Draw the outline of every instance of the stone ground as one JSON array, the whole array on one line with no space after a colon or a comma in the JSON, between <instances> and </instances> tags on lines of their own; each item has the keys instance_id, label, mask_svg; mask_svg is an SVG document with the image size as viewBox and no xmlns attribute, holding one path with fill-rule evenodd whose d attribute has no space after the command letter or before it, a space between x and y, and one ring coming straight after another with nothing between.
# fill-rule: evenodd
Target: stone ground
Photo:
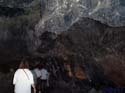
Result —
<instances>
[{"instance_id":1,"label":"stone ground","mask_svg":"<svg viewBox=\"0 0 125 93\"><path fill-rule=\"evenodd\" d=\"M55 88L51 89L53 88L46 90L48 91L41 92L44 93L74 93L69 90L65 89L61 88L63 89L59 88L57 89ZM1 90L0 93L14 93L13 90L13 88L6 88L8 89L0 87ZM32 91L32 93L33 93L33 92Z\"/></svg>"}]
</instances>

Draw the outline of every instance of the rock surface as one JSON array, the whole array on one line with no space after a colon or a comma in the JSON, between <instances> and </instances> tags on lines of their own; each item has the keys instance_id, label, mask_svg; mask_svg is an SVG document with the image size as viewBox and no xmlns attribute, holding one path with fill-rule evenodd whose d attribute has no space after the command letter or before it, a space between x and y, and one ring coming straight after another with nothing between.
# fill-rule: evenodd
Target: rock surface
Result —
<instances>
[{"instance_id":1,"label":"rock surface","mask_svg":"<svg viewBox=\"0 0 125 93\"><path fill-rule=\"evenodd\" d=\"M124 26L125 20L125 10L124 12L125 5L123 0L51 0L45 1L47 0L42 0L41 4L45 6L41 6L43 12L41 12L42 17L43 17L41 21L39 22L39 26L37 26L41 28L36 28L39 30L44 29L42 30L46 29L46 30L59 33L60 31L64 31L68 29L72 24L81 19L81 17L88 17L92 19L97 20L101 22L109 25L115 27Z\"/></svg>"},{"instance_id":2,"label":"rock surface","mask_svg":"<svg viewBox=\"0 0 125 93\"><path fill-rule=\"evenodd\" d=\"M76 93L81 90L82 91L88 91L91 87L114 86L123 86L125 83L125 68L125 55L125 27L115 27L107 26L109 25L116 26L115 22L114 22L112 18L107 15L103 18L99 15L104 13L109 14L110 9L107 6L106 0L101 0L101 6L96 10L96 6L99 0L95 0L91 7L89 11L83 6L85 0L48 0L48 2L44 1L40 2L45 6L40 7L44 10L40 14L39 7L34 6L29 8L28 10L24 8L23 4L19 2L19 6L23 7L25 14L12 17L5 16L0 17L0 71L5 73L0 73L0 78L0 82L7 82L1 79L5 77L8 79L13 73L3 74L9 72L10 68L17 69L18 62L23 58L27 58L30 62L31 66L34 66L36 61L40 59L43 63L43 58L49 69L52 71L54 79L51 81L59 79L63 81L56 81L60 87L61 84L65 88L68 87L71 91L75 91ZM14 8L10 8L11 2L10 0L10 5L8 5L7 8L12 9ZM116 0L113 4L117 6ZM11 86L11 81L7 81ZM33 2L33 5L39 3ZM91 80L92 86L89 85L90 83ZM115 7L113 11L117 10ZM93 6L95 10L92 10ZM91 18L85 18L86 16ZM122 24L116 24L119 26ZM56 84L52 82L52 85ZM105 20L108 16L109 18ZM119 21L118 19L114 21ZM86 81L81 81L85 79ZM6 85L3 86L6 88ZM109 9L109 11L105 10ZM101 24L106 23L107 24Z\"/></svg>"},{"instance_id":3,"label":"rock surface","mask_svg":"<svg viewBox=\"0 0 125 93\"><path fill-rule=\"evenodd\" d=\"M24 8L27 10L32 10L33 7L39 7L41 14L40 14L42 18L37 27L38 27L37 30L45 30L45 29L49 31L56 32L60 33L60 31L64 31L68 29L74 23L79 20L83 17L88 17L92 19L97 20L101 22L109 25L115 27L124 26L125 20L125 13L124 8L125 10L125 4L123 0L86 0L26 0L28 1L22 0L1 0L0 3L0 5L7 7L14 8Z\"/></svg>"}]
</instances>

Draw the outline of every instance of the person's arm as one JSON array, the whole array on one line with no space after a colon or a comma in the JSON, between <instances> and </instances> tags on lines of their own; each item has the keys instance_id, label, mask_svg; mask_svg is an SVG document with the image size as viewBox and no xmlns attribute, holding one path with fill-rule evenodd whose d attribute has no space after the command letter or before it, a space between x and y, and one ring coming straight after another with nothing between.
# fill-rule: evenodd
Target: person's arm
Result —
<instances>
[{"instance_id":1,"label":"person's arm","mask_svg":"<svg viewBox=\"0 0 125 93\"><path fill-rule=\"evenodd\" d=\"M18 72L17 70L14 75L13 81L13 85L15 85L17 80Z\"/></svg>"},{"instance_id":2,"label":"person's arm","mask_svg":"<svg viewBox=\"0 0 125 93\"><path fill-rule=\"evenodd\" d=\"M35 93L36 93L36 89L35 84L32 84L32 85L34 92Z\"/></svg>"},{"instance_id":3,"label":"person's arm","mask_svg":"<svg viewBox=\"0 0 125 93\"><path fill-rule=\"evenodd\" d=\"M36 93L36 88L34 82L33 75L30 71L30 79L32 87L33 87L34 93Z\"/></svg>"}]
</instances>

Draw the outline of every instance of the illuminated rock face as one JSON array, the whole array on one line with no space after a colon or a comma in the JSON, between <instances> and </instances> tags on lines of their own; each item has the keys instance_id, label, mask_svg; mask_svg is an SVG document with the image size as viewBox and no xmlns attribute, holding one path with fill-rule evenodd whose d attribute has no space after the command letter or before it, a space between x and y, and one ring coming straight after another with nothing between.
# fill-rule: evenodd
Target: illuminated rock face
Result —
<instances>
[{"instance_id":1,"label":"illuminated rock face","mask_svg":"<svg viewBox=\"0 0 125 93\"><path fill-rule=\"evenodd\" d=\"M125 20L125 10L124 12L125 7L124 7L125 5L123 0L41 0L41 8L42 12L41 14L43 18L39 24L40 28L40 30L46 28L46 30L54 32L58 32L63 31L67 29L74 23L82 17L87 17L91 18L95 20L101 21L103 23L107 24L111 26L124 26Z\"/></svg>"},{"instance_id":2,"label":"illuminated rock face","mask_svg":"<svg viewBox=\"0 0 125 93\"><path fill-rule=\"evenodd\" d=\"M107 24L111 26L124 26L125 22L125 5L124 0L25 0L0 0L0 5L12 7L19 7L27 9L41 5L41 16L42 18L38 25L37 24L36 30L41 31L46 30L54 32L58 32L64 31L70 28L71 25L77 21L81 19L81 17L87 17L91 18L95 20L101 21L103 23ZM38 4L39 3L41 4Z\"/></svg>"}]
</instances>

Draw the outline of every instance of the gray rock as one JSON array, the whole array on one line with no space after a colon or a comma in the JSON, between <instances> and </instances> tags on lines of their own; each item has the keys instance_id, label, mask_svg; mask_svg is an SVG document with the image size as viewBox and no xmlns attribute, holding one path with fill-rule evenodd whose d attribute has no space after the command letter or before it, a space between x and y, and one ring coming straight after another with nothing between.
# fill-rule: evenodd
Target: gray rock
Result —
<instances>
[{"instance_id":1,"label":"gray rock","mask_svg":"<svg viewBox=\"0 0 125 93\"><path fill-rule=\"evenodd\" d=\"M101 21L101 22L109 25L114 27L120 26L124 26L125 20L125 10L124 12L125 5L123 0L41 0L42 15L42 19L38 25L39 28L36 29L41 30L42 28L42 32L45 29L49 31L56 32L64 31L68 29L71 25L83 17L87 17L91 18L95 20Z\"/></svg>"}]
</instances>

